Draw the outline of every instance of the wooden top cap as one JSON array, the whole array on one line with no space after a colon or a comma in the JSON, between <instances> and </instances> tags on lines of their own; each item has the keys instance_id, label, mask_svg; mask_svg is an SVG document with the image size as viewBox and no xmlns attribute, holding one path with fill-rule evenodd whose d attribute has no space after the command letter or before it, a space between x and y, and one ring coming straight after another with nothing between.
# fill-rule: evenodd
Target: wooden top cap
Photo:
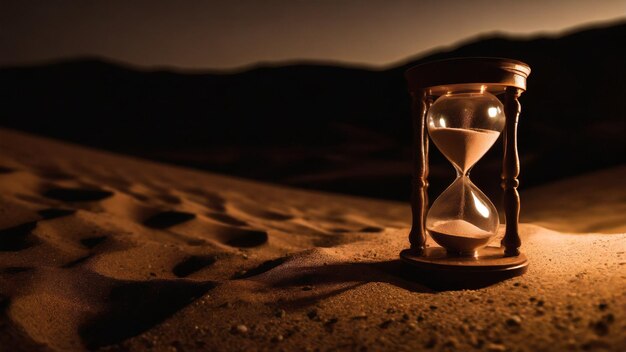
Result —
<instances>
[{"instance_id":1,"label":"wooden top cap","mask_svg":"<svg viewBox=\"0 0 626 352\"><path fill-rule=\"evenodd\" d=\"M474 57L472 58L457 58L434 61L417 65L405 71L405 76L408 82L410 92L425 90L429 95L441 95L449 92L463 90L478 90L483 89L495 94L502 92L508 87L515 87L526 91L526 80L530 73L530 66L520 61L504 58Z\"/></svg>"}]
</instances>

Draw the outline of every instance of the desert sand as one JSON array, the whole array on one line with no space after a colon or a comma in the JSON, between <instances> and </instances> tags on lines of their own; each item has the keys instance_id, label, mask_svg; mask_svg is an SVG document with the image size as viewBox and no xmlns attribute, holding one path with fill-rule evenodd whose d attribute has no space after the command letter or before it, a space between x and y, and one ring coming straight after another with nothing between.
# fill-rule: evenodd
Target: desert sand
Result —
<instances>
[{"instance_id":1,"label":"desert sand","mask_svg":"<svg viewBox=\"0 0 626 352\"><path fill-rule=\"evenodd\" d=\"M399 251L408 247L409 205L306 191L242 180L115 155L7 130L0 131L0 351L73 350L92 349L178 351L201 350L299 350L417 351L421 350L500 351L626 350L626 167L616 168L545 186L522 194L522 249L531 262L527 274L478 290L436 291L424 286L398 260Z\"/></svg>"}]
</instances>

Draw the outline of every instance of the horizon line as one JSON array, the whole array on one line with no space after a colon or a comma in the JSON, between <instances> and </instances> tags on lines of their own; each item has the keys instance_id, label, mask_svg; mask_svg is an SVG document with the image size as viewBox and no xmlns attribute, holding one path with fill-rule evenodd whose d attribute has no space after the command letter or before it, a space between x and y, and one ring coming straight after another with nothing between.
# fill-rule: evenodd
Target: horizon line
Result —
<instances>
[{"instance_id":1,"label":"horizon line","mask_svg":"<svg viewBox=\"0 0 626 352\"><path fill-rule=\"evenodd\" d=\"M519 41L529 41L543 39L557 39L584 32L622 26L626 24L626 15L608 21L586 22L558 31L546 31L542 30L524 34L495 30L483 32L462 39L450 44L436 46L398 60L383 65L368 64L363 62L326 59L313 59L301 58L281 60L263 60L243 65L224 68L190 68L164 64L143 65L101 55L87 54L17 63L12 63L1 65L0 70L51 65L83 61L98 61L138 71L151 72L165 72L183 74L204 74L225 75L242 73L260 69L302 66L315 66L362 70L377 72L390 70L441 52L453 50L467 45L485 40L496 39L503 39Z\"/></svg>"}]
</instances>

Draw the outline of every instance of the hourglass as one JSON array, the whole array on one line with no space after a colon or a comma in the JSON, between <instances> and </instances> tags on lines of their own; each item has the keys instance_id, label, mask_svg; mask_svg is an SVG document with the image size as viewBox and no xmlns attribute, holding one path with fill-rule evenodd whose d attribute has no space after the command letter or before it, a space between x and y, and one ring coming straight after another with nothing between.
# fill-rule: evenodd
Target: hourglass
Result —
<instances>
[{"instance_id":1,"label":"hourglass","mask_svg":"<svg viewBox=\"0 0 626 352\"><path fill-rule=\"evenodd\" d=\"M413 67L406 72L413 104L414 144L413 191L411 199L413 221L409 239L412 247L401 252L401 259L426 277L433 277L439 281L468 286L524 274L528 264L526 257L518 250L521 245L518 230L520 203L518 191L519 160L517 150L516 131L520 108L518 97L526 88L526 80L530 72L529 66L516 60L497 58L462 58L431 62ZM500 223L497 209L491 201L470 179L470 170L494 144L502 133L504 152L501 182L504 193L505 234L498 248L490 243L497 236ZM455 168L457 178L428 208L428 158L429 138ZM428 234L438 246L426 246Z\"/></svg>"}]
</instances>

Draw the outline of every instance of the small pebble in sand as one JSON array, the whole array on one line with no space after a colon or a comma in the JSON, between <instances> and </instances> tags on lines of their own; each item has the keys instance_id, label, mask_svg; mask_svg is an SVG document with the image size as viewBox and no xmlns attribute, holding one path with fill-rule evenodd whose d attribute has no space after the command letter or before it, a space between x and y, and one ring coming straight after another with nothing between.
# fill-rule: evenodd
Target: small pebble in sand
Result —
<instances>
[{"instance_id":1,"label":"small pebble in sand","mask_svg":"<svg viewBox=\"0 0 626 352\"><path fill-rule=\"evenodd\" d=\"M393 318L391 319L386 320L379 325L380 328L385 329L389 327L395 320Z\"/></svg>"},{"instance_id":2,"label":"small pebble in sand","mask_svg":"<svg viewBox=\"0 0 626 352\"><path fill-rule=\"evenodd\" d=\"M437 343L437 339L435 336L431 336L424 345L425 348L430 349L435 347Z\"/></svg>"},{"instance_id":3,"label":"small pebble in sand","mask_svg":"<svg viewBox=\"0 0 626 352\"><path fill-rule=\"evenodd\" d=\"M236 326L235 325L234 330L235 332L241 334L246 334L248 331L248 327L246 325L240 324Z\"/></svg>"},{"instance_id":4,"label":"small pebble in sand","mask_svg":"<svg viewBox=\"0 0 626 352\"><path fill-rule=\"evenodd\" d=\"M412 330L417 331L419 329L417 325L418 324L412 323L414 322L409 322L408 324L407 322L407 327Z\"/></svg>"},{"instance_id":5,"label":"small pebble in sand","mask_svg":"<svg viewBox=\"0 0 626 352\"><path fill-rule=\"evenodd\" d=\"M598 308L600 311L604 311L608 308L608 304L603 302L599 304L598 303Z\"/></svg>"},{"instance_id":6,"label":"small pebble in sand","mask_svg":"<svg viewBox=\"0 0 626 352\"><path fill-rule=\"evenodd\" d=\"M245 253L242 254L243 259L248 259L249 258L247 254Z\"/></svg>"},{"instance_id":7,"label":"small pebble in sand","mask_svg":"<svg viewBox=\"0 0 626 352\"><path fill-rule=\"evenodd\" d=\"M313 290L313 287L311 286L306 286L302 287L302 290L305 291L309 291Z\"/></svg>"},{"instance_id":8,"label":"small pebble in sand","mask_svg":"<svg viewBox=\"0 0 626 352\"><path fill-rule=\"evenodd\" d=\"M286 311L282 309L279 309L275 311L275 316L279 318L281 318L285 317L286 313Z\"/></svg>"},{"instance_id":9,"label":"small pebble in sand","mask_svg":"<svg viewBox=\"0 0 626 352\"><path fill-rule=\"evenodd\" d=\"M522 322L522 320L520 316L518 315L513 315L506 320L506 325L510 327L520 327Z\"/></svg>"},{"instance_id":10,"label":"small pebble in sand","mask_svg":"<svg viewBox=\"0 0 626 352\"><path fill-rule=\"evenodd\" d=\"M317 310L315 308L307 313L308 318L312 320L319 319Z\"/></svg>"},{"instance_id":11,"label":"small pebble in sand","mask_svg":"<svg viewBox=\"0 0 626 352\"><path fill-rule=\"evenodd\" d=\"M204 328L197 325L195 325L194 328L196 334L198 335L202 335L206 334L206 330Z\"/></svg>"},{"instance_id":12,"label":"small pebble in sand","mask_svg":"<svg viewBox=\"0 0 626 352\"><path fill-rule=\"evenodd\" d=\"M403 321L407 321L411 318L410 317L409 315L405 313L405 314L402 315L402 319Z\"/></svg>"},{"instance_id":13,"label":"small pebble in sand","mask_svg":"<svg viewBox=\"0 0 626 352\"><path fill-rule=\"evenodd\" d=\"M437 310L438 308L438 307L434 305L430 305L430 310Z\"/></svg>"},{"instance_id":14,"label":"small pebble in sand","mask_svg":"<svg viewBox=\"0 0 626 352\"><path fill-rule=\"evenodd\" d=\"M386 312L389 314L392 314L396 312L397 311L393 308L388 308Z\"/></svg>"},{"instance_id":15,"label":"small pebble in sand","mask_svg":"<svg viewBox=\"0 0 626 352\"><path fill-rule=\"evenodd\" d=\"M275 336L274 336L271 341L275 343L277 343L283 341L284 339L283 335L279 334Z\"/></svg>"},{"instance_id":16,"label":"small pebble in sand","mask_svg":"<svg viewBox=\"0 0 626 352\"><path fill-rule=\"evenodd\" d=\"M590 323L590 326L598 336L604 336L608 334L609 332L609 325L614 322L614 318L612 314L608 314L601 319L597 321L593 322Z\"/></svg>"},{"instance_id":17,"label":"small pebble in sand","mask_svg":"<svg viewBox=\"0 0 626 352\"><path fill-rule=\"evenodd\" d=\"M453 336L450 336L443 344L444 348L448 348L454 350L456 350L459 345L459 342L457 338Z\"/></svg>"}]
</instances>

